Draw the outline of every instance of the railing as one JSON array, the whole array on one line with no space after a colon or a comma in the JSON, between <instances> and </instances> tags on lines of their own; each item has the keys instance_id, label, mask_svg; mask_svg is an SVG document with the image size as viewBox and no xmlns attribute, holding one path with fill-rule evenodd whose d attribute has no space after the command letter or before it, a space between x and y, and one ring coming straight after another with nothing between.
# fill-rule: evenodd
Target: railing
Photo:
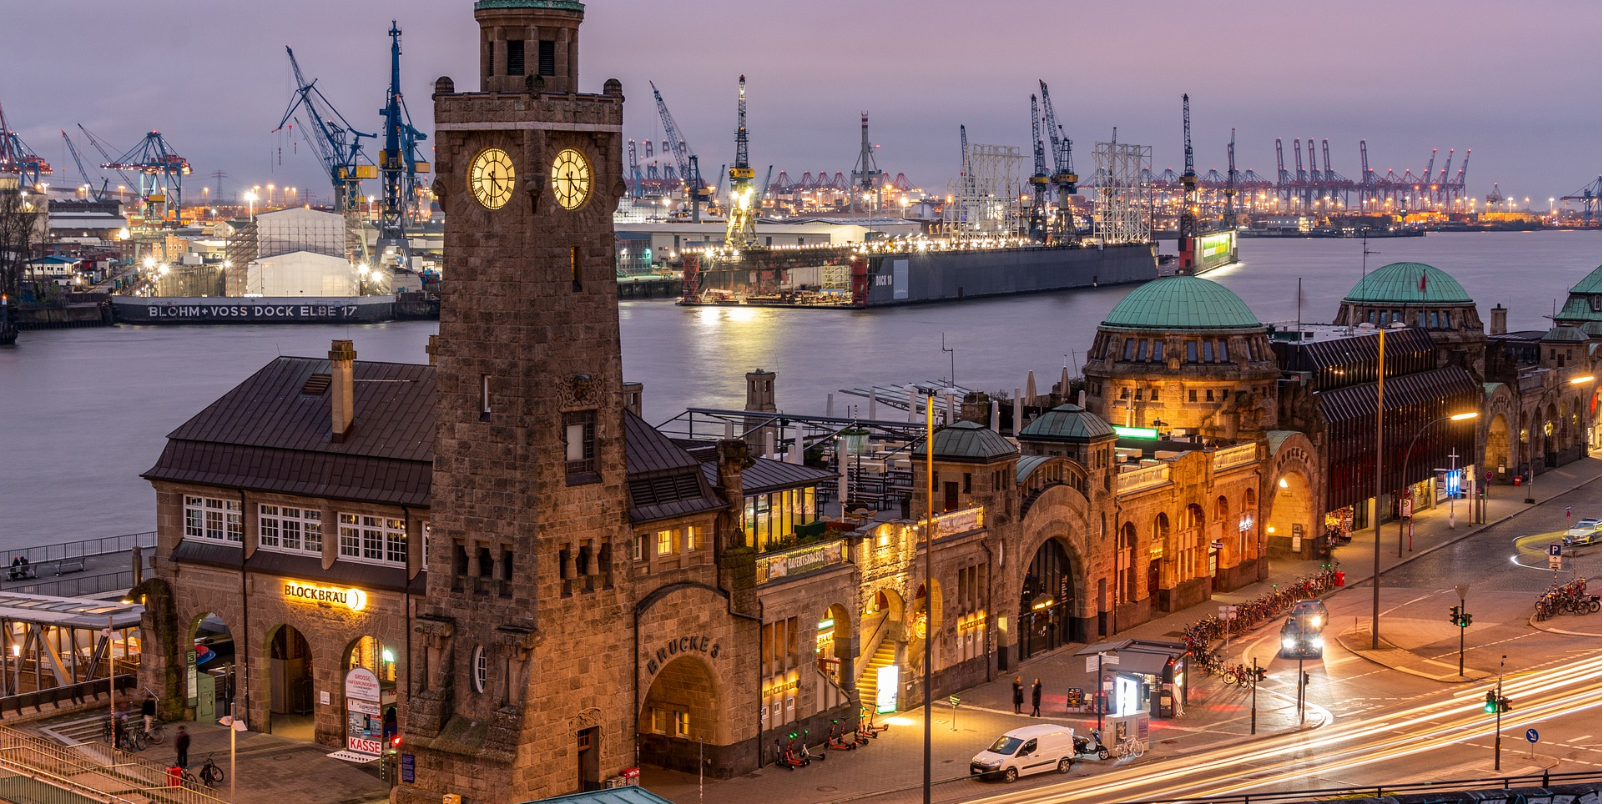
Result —
<instances>
[{"instance_id":1,"label":"railing","mask_svg":"<svg viewBox=\"0 0 1604 804\"><path fill-rule=\"evenodd\" d=\"M756 559L757 569L756 583L760 584L793 576L845 562L847 558L847 543L845 539L837 538L793 548L776 553L761 555Z\"/></svg>"},{"instance_id":2,"label":"railing","mask_svg":"<svg viewBox=\"0 0 1604 804\"><path fill-rule=\"evenodd\" d=\"M17 550L0 551L0 556L6 559L5 563L9 563L9 559L19 556L25 557L31 565L40 563L129 551L135 547L150 549L156 546L156 530L136 533L39 546Z\"/></svg>"},{"instance_id":3,"label":"railing","mask_svg":"<svg viewBox=\"0 0 1604 804\"><path fill-rule=\"evenodd\" d=\"M105 690L103 683L107 679L101 678L68 685L44 689L0 698L0 718L4 718L8 711L20 716L30 708L34 714L40 713L44 705L50 704L55 709L60 709L64 701L79 704L90 698L98 698ZM116 676L116 689L129 690L137 688L137 676L129 674Z\"/></svg>"},{"instance_id":4,"label":"railing","mask_svg":"<svg viewBox=\"0 0 1604 804\"><path fill-rule=\"evenodd\" d=\"M1146 799L1125 801L1120 804L1308 804L1335 799L1366 799L1395 800L1391 797L1416 793L1431 793L1433 801L1448 803L1484 801L1487 797L1464 794L1468 791L1505 790L1520 789L1527 793L1525 800L1538 800L1531 797L1531 788L1586 787L1597 792L1600 788L1598 772L1544 772L1540 774L1427 782L1413 782L1360 787L1329 788L1289 791L1242 793L1226 796Z\"/></svg>"},{"instance_id":5,"label":"railing","mask_svg":"<svg viewBox=\"0 0 1604 804\"><path fill-rule=\"evenodd\" d=\"M1125 495L1162 486L1170 483L1170 467L1167 463L1120 473L1116 478L1116 494Z\"/></svg>"},{"instance_id":6,"label":"railing","mask_svg":"<svg viewBox=\"0 0 1604 804\"><path fill-rule=\"evenodd\" d=\"M134 574L132 570L79 577L53 578L29 582L4 581L5 591L63 597L90 597L113 591L125 592L134 586ZM147 575L150 566L147 562Z\"/></svg>"},{"instance_id":7,"label":"railing","mask_svg":"<svg viewBox=\"0 0 1604 804\"><path fill-rule=\"evenodd\" d=\"M31 804L137 804L133 800L100 791L75 781L49 773L15 766L0 755L0 800L24 802Z\"/></svg>"},{"instance_id":8,"label":"railing","mask_svg":"<svg viewBox=\"0 0 1604 804\"><path fill-rule=\"evenodd\" d=\"M1258 446L1255 442L1217 450L1213 454L1213 468L1216 472L1242 465L1257 462Z\"/></svg>"},{"instance_id":9,"label":"railing","mask_svg":"<svg viewBox=\"0 0 1604 804\"><path fill-rule=\"evenodd\" d=\"M69 747L10 728L0 726L0 767L36 774L46 774L67 783L108 796L115 801L125 800L120 796L131 796L135 799L168 802L172 804L221 804L221 800L187 784L170 786L167 767L99 742ZM111 755L109 765L94 754Z\"/></svg>"}]
</instances>

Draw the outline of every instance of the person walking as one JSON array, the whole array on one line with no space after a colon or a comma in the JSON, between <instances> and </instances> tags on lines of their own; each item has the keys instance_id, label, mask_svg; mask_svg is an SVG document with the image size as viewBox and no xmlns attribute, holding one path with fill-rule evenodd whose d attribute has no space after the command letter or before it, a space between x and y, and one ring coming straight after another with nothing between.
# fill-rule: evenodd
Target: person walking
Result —
<instances>
[{"instance_id":1,"label":"person walking","mask_svg":"<svg viewBox=\"0 0 1604 804\"><path fill-rule=\"evenodd\" d=\"M1024 700L1024 690L1021 677L1016 675L1013 681L1013 698L1014 710L1016 714L1021 714Z\"/></svg>"},{"instance_id":2,"label":"person walking","mask_svg":"<svg viewBox=\"0 0 1604 804\"><path fill-rule=\"evenodd\" d=\"M1032 690L1032 704L1033 706L1032 717L1039 717L1042 694L1042 684L1038 677L1034 682Z\"/></svg>"},{"instance_id":3,"label":"person walking","mask_svg":"<svg viewBox=\"0 0 1604 804\"><path fill-rule=\"evenodd\" d=\"M143 720L144 732L149 735L157 712L156 700L153 694L148 693L141 705L141 713Z\"/></svg>"},{"instance_id":4,"label":"person walking","mask_svg":"<svg viewBox=\"0 0 1604 804\"><path fill-rule=\"evenodd\" d=\"M177 766L187 770L188 764L188 752L190 745L191 737L183 726L178 726L174 745L177 753Z\"/></svg>"}]
</instances>

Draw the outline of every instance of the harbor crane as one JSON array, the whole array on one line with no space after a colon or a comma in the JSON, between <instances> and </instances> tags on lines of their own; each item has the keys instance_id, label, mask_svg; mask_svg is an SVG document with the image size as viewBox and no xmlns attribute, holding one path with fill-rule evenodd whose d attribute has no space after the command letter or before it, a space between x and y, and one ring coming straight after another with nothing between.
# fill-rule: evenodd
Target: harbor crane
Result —
<instances>
[{"instance_id":1,"label":"harbor crane","mask_svg":"<svg viewBox=\"0 0 1604 804\"><path fill-rule=\"evenodd\" d=\"M1601 192L1604 187L1604 177L1599 177L1579 190L1560 199L1564 201L1579 201L1582 206L1583 224L1584 228L1592 228L1599 216L1599 207Z\"/></svg>"},{"instance_id":2,"label":"harbor crane","mask_svg":"<svg viewBox=\"0 0 1604 804\"><path fill-rule=\"evenodd\" d=\"M1184 169L1179 179L1183 189L1183 206L1178 222L1178 237L1179 269L1183 272L1188 272L1195 268L1198 201L1197 189L1198 177L1194 168L1194 156L1191 139L1190 124L1189 95L1183 93L1183 119Z\"/></svg>"},{"instance_id":3,"label":"harbor crane","mask_svg":"<svg viewBox=\"0 0 1604 804\"><path fill-rule=\"evenodd\" d=\"M316 87L317 79L306 80L291 47L285 46L297 87L275 131L280 130L293 119L297 111L304 111L312 122L312 132L308 139L332 184L335 196L335 207L345 217L347 238L346 256L353 264L365 257L366 243L361 230L359 202L361 198L360 182L365 179L378 179L378 168L367 161L362 149L362 140L377 135L357 131Z\"/></svg>"},{"instance_id":4,"label":"harbor crane","mask_svg":"<svg viewBox=\"0 0 1604 804\"><path fill-rule=\"evenodd\" d=\"M730 200L725 245L732 248L748 248L756 244L755 221L757 212L753 207L754 190L752 183L754 173L749 164L748 151L748 134L746 124L746 89L744 74L739 77L738 88L738 125L735 133L736 151L735 163L728 170L730 182Z\"/></svg>"},{"instance_id":5,"label":"harbor crane","mask_svg":"<svg viewBox=\"0 0 1604 804\"><path fill-rule=\"evenodd\" d=\"M1066 136L1061 125L1057 121L1046 83L1039 79L1044 124L1050 145L1053 166L1049 180L1057 192L1058 218L1054 225L1058 233L1057 237L1065 242L1074 242L1077 231L1068 197L1078 194L1078 178L1073 165L1072 140Z\"/></svg>"},{"instance_id":6,"label":"harbor crane","mask_svg":"<svg viewBox=\"0 0 1604 804\"><path fill-rule=\"evenodd\" d=\"M134 171L137 175L137 190L141 213L147 227L153 221L170 222L175 226L181 223L182 201L182 178L191 173L191 165L174 150L159 131L151 131L129 150L101 167L108 169Z\"/></svg>"},{"instance_id":7,"label":"harbor crane","mask_svg":"<svg viewBox=\"0 0 1604 804\"><path fill-rule=\"evenodd\" d=\"M1233 126L1227 148L1228 164L1228 170L1226 176L1224 222L1228 228L1235 229L1237 225L1237 212L1235 202L1237 187L1238 174L1235 163L1235 130Z\"/></svg>"},{"instance_id":8,"label":"harbor crane","mask_svg":"<svg viewBox=\"0 0 1604 804\"><path fill-rule=\"evenodd\" d=\"M429 163L417 157L417 144L427 139L427 135L413 126L400 87L401 31L394 20L388 33L391 39L390 80L385 107L380 111L384 121L384 147L381 151L378 168L382 182L383 202L377 245L381 260L393 266L411 268L410 242L407 234L407 220L409 212L418 199L420 187L419 174L429 172Z\"/></svg>"},{"instance_id":9,"label":"harbor crane","mask_svg":"<svg viewBox=\"0 0 1604 804\"><path fill-rule=\"evenodd\" d=\"M110 146L102 139L96 136L81 124L76 124L79 129L105 161L102 166L113 162L114 158L109 151L116 150ZM127 174L118 169L117 174L123 180L123 184L119 186L118 198L122 201L123 187L136 187L137 183Z\"/></svg>"},{"instance_id":10,"label":"harbor crane","mask_svg":"<svg viewBox=\"0 0 1604 804\"><path fill-rule=\"evenodd\" d=\"M884 174L877 166L873 153L873 147L870 141L868 131L868 111L861 113L861 136L860 153L851 174L851 180L857 191L856 195L873 196L878 201L880 188L884 179ZM857 207L858 199L854 197L853 206Z\"/></svg>"},{"instance_id":11,"label":"harbor crane","mask_svg":"<svg viewBox=\"0 0 1604 804\"><path fill-rule=\"evenodd\" d=\"M81 154L64 129L60 133L73 160L83 183L84 188L90 199L96 202L104 201L110 179L102 178L100 187L96 188L85 167Z\"/></svg>"},{"instance_id":12,"label":"harbor crane","mask_svg":"<svg viewBox=\"0 0 1604 804\"><path fill-rule=\"evenodd\" d=\"M3 107L0 107L0 173L16 174L27 187L34 187L39 184L42 176L52 174L53 170L49 164L29 147L10 127L5 117Z\"/></svg>"},{"instance_id":13,"label":"harbor crane","mask_svg":"<svg viewBox=\"0 0 1604 804\"><path fill-rule=\"evenodd\" d=\"M699 222L701 206L712 201L712 189L705 182L702 177L697 156L690 151L684 138L669 111L659 90L649 81L668 143L683 183L693 222Z\"/></svg>"},{"instance_id":14,"label":"harbor crane","mask_svg":"<svg viewBox=\"0 0 1604 804\"><path fill-rule=\"evenodd\" d=\"M1034 190L1034 200L1028 224L1030 237L1035 240L1045 242L1047 238L1045 209L1048 203L1048 184L1050 179L1047 169L1041 129L1042 124L1036 95L1032 94L1030 98L1032 125L1033 172L1028 180Z\"/></svg>"}]
</instances>

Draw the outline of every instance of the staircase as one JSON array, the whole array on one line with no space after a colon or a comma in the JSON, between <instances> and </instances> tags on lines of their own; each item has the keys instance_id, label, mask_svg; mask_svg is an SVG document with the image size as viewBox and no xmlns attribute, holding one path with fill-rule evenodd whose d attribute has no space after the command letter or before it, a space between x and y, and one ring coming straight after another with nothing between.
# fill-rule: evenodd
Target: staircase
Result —
<instances>
[{"instance_id":1,"label":"staircase","mask_svg":"<svg viewBox=\"0 0 1604 804\"><path fill-rule=\"evenodd\" d=\"M874 654L857 680L856 687L861 705L874 708L878 699L878 672L880 668L895 664L895 641L882 638Z\"/></svg>"}]
</instances>

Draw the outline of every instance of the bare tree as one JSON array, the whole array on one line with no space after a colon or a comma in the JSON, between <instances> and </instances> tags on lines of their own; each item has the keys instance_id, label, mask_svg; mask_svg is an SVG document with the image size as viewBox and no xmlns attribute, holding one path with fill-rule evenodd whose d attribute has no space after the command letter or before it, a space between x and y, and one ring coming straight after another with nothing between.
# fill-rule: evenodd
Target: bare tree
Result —
<instances>
[{"instance_id":1,"label":"bare tree","mask_svg":"<svg viewBox=\"0 0 1604 804\"><path fill-rule=\"evenodd\" d=\"M19 287L25 273L27 262L31 259L34 245L38 241L40 212L35 209L32 196L26 196L18 188L13 178L8 186L0 182L0 292L17 300Z\"/></svg>"}]
</instances>

